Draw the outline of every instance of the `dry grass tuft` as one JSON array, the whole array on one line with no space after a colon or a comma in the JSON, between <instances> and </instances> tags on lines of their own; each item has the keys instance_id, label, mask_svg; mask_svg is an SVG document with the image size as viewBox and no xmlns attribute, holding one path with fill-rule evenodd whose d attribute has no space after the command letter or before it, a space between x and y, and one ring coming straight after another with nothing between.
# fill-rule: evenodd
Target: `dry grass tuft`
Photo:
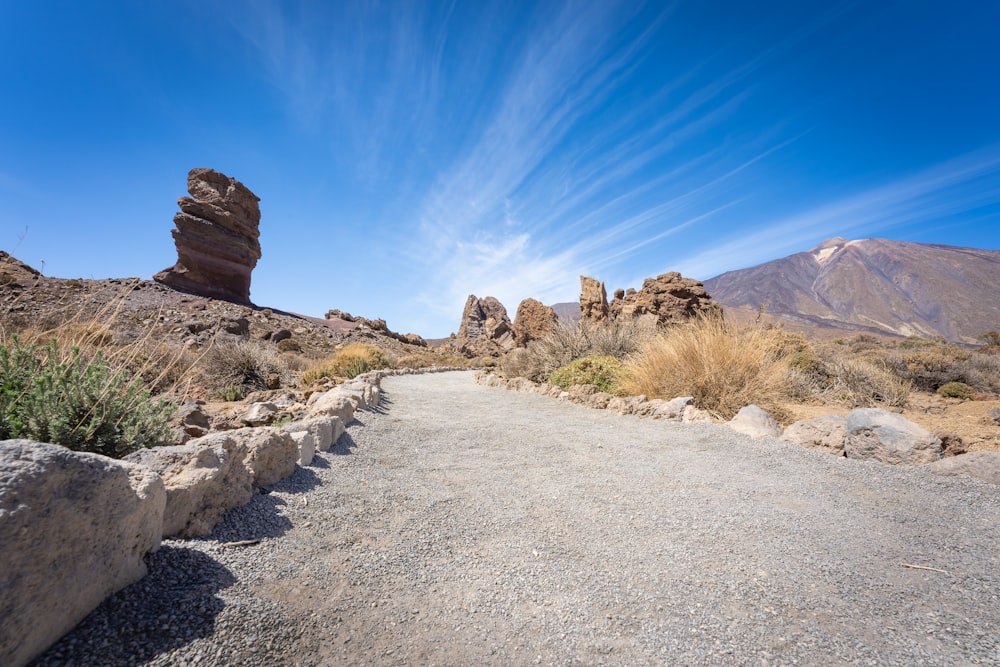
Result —
<instances>
[{"instance_id":1,"label":"dry grass tuft","mask_svg":"<svg viewBox=\"0 0 1000 667\"><path fill-rule=\"evenodd\" d=\"M648 342L627 364L628 376L621 384L628 393L670 399L679 396L693 396L697 406L710 411L722 419L730 419L745 405L756 404L779 418L783 413L781 405L789 396L787 377L787 358L796 348L783 331L757 325L741 326L728 323L720 318L698 317L688 322L670 327Z\"/></svg>"},{"instance_id":2,"label":"dry grass tuft","mask_svg":"<svg viewBox=\"0 0 1000 667\"><path fill-rule=\"evenodd\" d=\"M368 371L386 368L390 366L389 362L384 352L376 346L366 343L351 343L335 353L332 357L312 365L301 376L301 385L311 385L323 379L339 378L353 378Z\"/></svg>"}]
</instances>

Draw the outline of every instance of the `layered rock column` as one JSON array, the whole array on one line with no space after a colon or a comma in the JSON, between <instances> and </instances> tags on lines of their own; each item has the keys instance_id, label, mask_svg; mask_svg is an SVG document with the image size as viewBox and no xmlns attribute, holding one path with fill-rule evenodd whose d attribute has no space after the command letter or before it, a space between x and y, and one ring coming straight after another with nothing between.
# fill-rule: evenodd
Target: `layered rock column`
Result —
<instances>
[{"instance_id":1,"label":"layered rock column","mask_svg":"<svg viewBox=\"0 0 1000 667\"><path fill-rule=\"evenodd\" d=\"M175 228L172 232L179 256L175 265L155 275L154 280L176 289L195 294L249 305L251 273L261 255L258 230L260 219L259 198L237 180L209 168L197 168L190 171L188 177L188 191L192 197L182 197L178 201L181 211L174 216Z\"/></svg>"}]
</instances>

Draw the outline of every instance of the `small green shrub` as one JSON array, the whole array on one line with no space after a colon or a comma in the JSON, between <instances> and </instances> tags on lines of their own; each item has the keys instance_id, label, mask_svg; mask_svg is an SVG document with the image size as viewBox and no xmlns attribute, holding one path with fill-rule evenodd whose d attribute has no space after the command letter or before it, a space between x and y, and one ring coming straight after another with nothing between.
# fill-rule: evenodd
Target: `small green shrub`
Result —
<instances>
[{"instance_id":1,"label":"small green shrub","mask_svg":"<svg viewBox=\"0 0 1000 667\"><path fill-rule=\"evenodd\" d=\"M234 386L228 386L219 391L219 396L221 400L228 402L235 402L243 399L245 395L242 388Z\"/></svg>"},{"instance_id":2,"label":"small green shrub","mask_svg":"<svg viewBox=\"0 0 1000 667\"><path fill-rule=\"evenodd\" d=\"M974 388L962 382L948 382L937 389L937 394L943 397L948 398L968 399L972 398L975 393Z\"/></svg>"},{"instance_id":3,"label":"small green shrub","mask_svg":"<svg viewBox=\"0 0 1000 667\"><path fill-rule=\"evenodd\" d=\"M9 345L0 346L0 439L23 438L64 445L72 449L119 458L138 449L166 444L171 440L167 422L175 407L165 402L152 400L141 379L122 368L113 367L100 353L93 359L85 359L77 348L61 353L55 340L46 346L24 345L15 336Z\"/></svg>"},{"instance_id":4,"label":"small green shrub","mask_svg":"<svg viewBox=\"0 0 1000 667\"><path fill-rule=\"evenodd\" d=\"M605 392L614 393L618 392L618 385L624 372L624 367L616 358L609 356L595 356L591 355L575 360L553 372L549 378L550 384L560 387L565 390L574 385L590 384Z\"/></svg>"}]
</instances>

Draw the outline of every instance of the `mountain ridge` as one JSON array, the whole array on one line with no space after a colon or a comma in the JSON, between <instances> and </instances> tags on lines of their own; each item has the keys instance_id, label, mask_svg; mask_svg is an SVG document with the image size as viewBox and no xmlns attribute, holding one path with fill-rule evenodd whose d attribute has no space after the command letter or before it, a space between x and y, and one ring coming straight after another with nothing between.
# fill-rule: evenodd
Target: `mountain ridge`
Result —
<instances>
[{"instance_id":1,"label":"mountain ridge","mask_svg":"<svg viewBox=\"0 0 1000 667\"><path fill-rule=\"evenodd\" d=\"M707 291L727 309L760 311L800 325L854 331L868 331L903 336L940 336L957 342L974 343L979 334L1000 328L1000 251L882 239L847 240L835 236L812 249L751 267L728 272L705 281Z\"/></svg>"}]
</instances>

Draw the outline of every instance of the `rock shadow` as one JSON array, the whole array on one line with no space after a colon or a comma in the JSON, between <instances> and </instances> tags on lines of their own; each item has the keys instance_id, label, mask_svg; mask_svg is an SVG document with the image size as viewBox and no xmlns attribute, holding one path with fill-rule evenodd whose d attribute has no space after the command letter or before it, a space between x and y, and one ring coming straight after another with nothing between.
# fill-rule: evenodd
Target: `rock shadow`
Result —
<instances>
[{"instance_id":1,"label":"rock shadow","mask_svg":"<svg viewBox=\"0 0 1000 667\"><path fill-rule=\"evenodd\" d=\"M331 449L329 453L336 455L348 455L352 454L356 444L350 433L345 431L340 437Z\"/></svg>"},{"instance_id":2,"label":"rock shadow","mask_svg":"<svg viewBox=\"0 0 1000 667\"><path fill-rule=\"evenodd\" d=\"M215 594L237 581L229 569L203 552L189 548L164 545L156 552L146 556L149 573L146 577L109 597L72 630L31 663L31 667L48 667L71 665L133 666L145 664L157 656L213 634L216 620L225 603Z\"/></svg>"}]
</instances>

